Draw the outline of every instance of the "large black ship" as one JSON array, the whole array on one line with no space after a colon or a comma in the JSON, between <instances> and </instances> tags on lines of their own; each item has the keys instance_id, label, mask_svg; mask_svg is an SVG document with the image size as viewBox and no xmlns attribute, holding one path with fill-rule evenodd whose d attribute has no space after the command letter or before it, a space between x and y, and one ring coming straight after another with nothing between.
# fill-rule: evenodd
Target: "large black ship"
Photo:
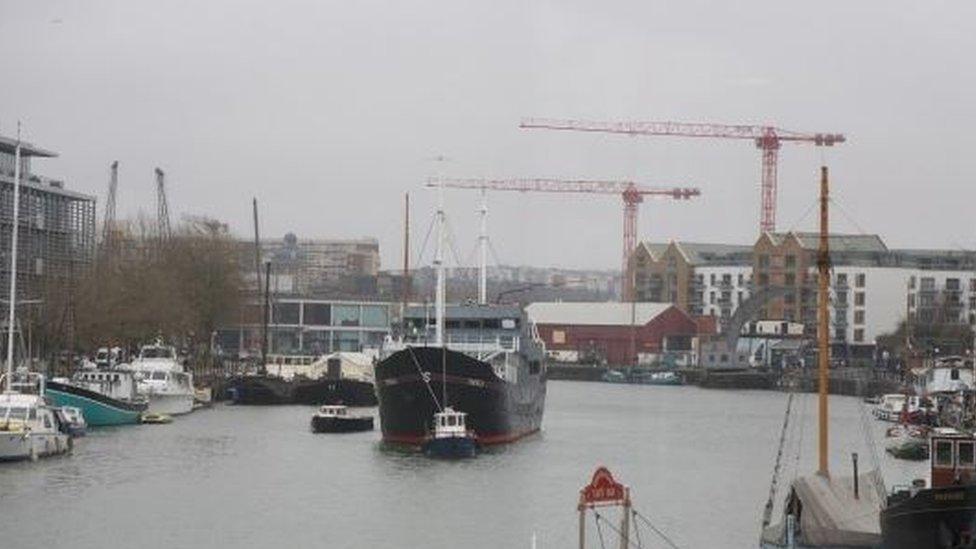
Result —
<instances>
[{"instance_id":1,"label":"large black ship","mask_svg":"<svg viewBox=\"0 0 976 549\"><path fill-rule=\"evenodd\" d=\"M383 441L418 447L427 439L431 431L434 413L447 407L467 414L467 427L474 432L478 444L483 446L511 442L538 431L542 423L546 391L546 373L544 348L532 325L518 306L462 305L445 307L443 345L437 345L433 333L435 320L426 308L410 307L404 312L403 337L385 344L383 357L374 367Z\"/></svg>"},{"instance_id":2,"label":"large black ship","mask_svg":"<svg viewBox=\"0 0 976 549\"><path fill-rule=\"evenodd\" d=\"M943 428L934 431L930 438L931 479L928 487L923 479L916 480L912 486L896 490L889 496L886 507L881 511L881 527L884 549L911 549L976 548L976 438L971 434Z\"/></svg>"}]
</instances>

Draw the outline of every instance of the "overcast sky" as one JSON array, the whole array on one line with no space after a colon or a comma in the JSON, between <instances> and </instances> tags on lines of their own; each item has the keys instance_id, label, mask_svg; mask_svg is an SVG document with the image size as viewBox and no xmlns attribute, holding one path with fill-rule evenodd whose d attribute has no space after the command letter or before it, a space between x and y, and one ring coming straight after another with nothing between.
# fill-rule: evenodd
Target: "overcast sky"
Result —
<instances>
[{"instance_id":1,"label":"overcast sky","mask_svg":"<svg viewBox=\"0 0 976 549\"><path fill-rule=\"evenodd\" d=\"M608 2L498 0L477 2L240 0L0 2L0 134L11 135L19 118L28 140L61 153L58 159L37 161L36 172L65 179L69 188L97 195L103 206L110 162L120 161L119 216L155 211L152 169L158 165L167 171L171 213L217 216L242 235L251 234L251 196L260 200L263 235L278 237L291 230L301 237L378 237L385 269L400 264L403 192L411 191L417 247L431 218L434 196L421 187L426 176L608 178L634 179L648 184L700 186L702 197L685 203L653 201L641 206L640 238L753 243L758 232L760 155L751 143L518 130L521 117L771 124L790 129L847 133L849 143L823 152L805 145L786 145L780 154L779 228L815 229L814 204L821 158L831 166L836 200L833 222L837 231L880 233L891 247L976 248L973 132L976 127L976 3L928 1L706 2L693 0ZM490 194L491 234L500 262L615 269L621 261L622 206L617 196ZM446 197L461 256L468 257L476 242L476 192L452 191Z\"/></svg>"}]
</instances>

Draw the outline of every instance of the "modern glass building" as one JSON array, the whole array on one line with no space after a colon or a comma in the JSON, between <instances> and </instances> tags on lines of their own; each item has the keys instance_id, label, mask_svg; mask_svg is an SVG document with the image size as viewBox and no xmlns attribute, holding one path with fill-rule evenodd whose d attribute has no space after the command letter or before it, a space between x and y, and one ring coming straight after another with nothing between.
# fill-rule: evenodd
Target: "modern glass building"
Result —
<instances>
[{"instance_id":1,"label":"modern glass building","mask_svg":"<svg viewBox=\"0 0 976 549\"><path fill-rule=\"evenodd\" d=\"M366 348L379 348L384 338L390 331L392 304L384 302L345 301L297 298L277 298L272 305L272 313L269 325L269 353L318 355L336 351L360 351ZM237 327L220 330L218 341L224 353L251 356L260 354L262 306L252 305L245 310L243 322Z\"/></svg>"}]
</instances>

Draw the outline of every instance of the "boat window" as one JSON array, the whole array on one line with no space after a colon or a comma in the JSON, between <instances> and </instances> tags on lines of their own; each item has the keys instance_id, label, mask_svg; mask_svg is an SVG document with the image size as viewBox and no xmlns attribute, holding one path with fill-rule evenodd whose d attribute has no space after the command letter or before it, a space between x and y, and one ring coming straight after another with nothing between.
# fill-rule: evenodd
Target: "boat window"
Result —
<instances>
[{"instance_id":1,"label":"boat window","mask_svg":"<svg viewBox=\"0 0 976 549\"><path fill-rule=\"evenodd\" d=\"M976 450L976 443L967 441L958 443L958 463L960 467L964 467L971 468L976 466L976 454L974 454L974 450Z\"/></svg>"},{"instance_id":2,"label":"boat window","mask_svg":"<svg viewBox=\"0 0 976 549\"><path fill-rule=\"evenodd\" d=\"M959 369L955 368L952 368L950 372L950 379L956 381L954 380L959 380Z\"/></svg>"},{"instance_id":3,"label":"boat window","mask_svg":"<svg viewBox=\"0 0 976 549\"><path fill-rule=\"evenodd\" d=\"M952 467L953 463L952 448L952 441L935 441L936 448L935 457L935 466L942 467Z\"/></svg>"},{"instance_id":4,"label":"boat window","mask_svg":"<svg viewBox=\"0 0 976 549\"><path fill-rule=\"evenodd\" d=\"M37 410L34 408L30 408L29 411L29 419L34 421L37 417Z\"/></svg>"},{"instance_id":5,"label":"boat window","mask_svg":"<svg viewBox=\"0 0 976 549\"><path fill-rule=\"evenodd\" d=\"M24 420L27 418L27 408L21 407L11 407L9 411L9 419Z\"/></svg>"},{"instance_id":6,"label":"boat window","mask_svg":"<svg viewBox=\"0 0 976 549\"><path fill-rule=\"evenodd\" d=\"M153 372L152 375L151 379L156 380L165 380L166 378L166 374L165 372L157 371L158 372Z\"/></svg>"},{"instance_id":7,"label":"boat window","mask_svg":"<svg viewBox=\"0 0 976 549\"><path fill-rule=\"evenodd\" d=\"M50 429L52 426L50 417L48 414L44 414L43 417L43 423L45 428Z\"/></svg>"},{"instance_id":8,"label":"boat window","mask_svg":"<svg viewBox=\"0 0 976 549\"><path fill-rule=\"evenodd\" d=\"M534 374L539 374L541 370L541 366L539 361L535 360L531 361L529 365L530 374L536 375Z\"/></svg>"},{"instance_id":9,"label":"boat window","mask_svg":"<svg viewBox=\"0 0 976 549\"><path fill-rule=\"evenodd\" d=\"M447 418L448 420L448 425L450 426L454 426L455 424L455 418L452 416Z\"/></svg>"}]
</instances>

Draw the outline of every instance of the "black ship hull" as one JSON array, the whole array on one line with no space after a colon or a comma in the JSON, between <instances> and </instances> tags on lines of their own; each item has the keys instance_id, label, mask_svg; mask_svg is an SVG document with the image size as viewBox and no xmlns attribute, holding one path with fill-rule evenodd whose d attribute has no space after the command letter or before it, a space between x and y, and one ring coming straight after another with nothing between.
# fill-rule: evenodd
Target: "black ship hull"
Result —
<instances>
[{"instance_id":1,"label":"black ship hull","mask_svg":"<svg viewBox=\"0 0 976 549\"><path fill-rule=\"evenodd\" d=\"M370 431L374 429L374 422L373 417L327 417L315 415L311 421L311 428L314 433L348 433Z\"/></svg>"},{"instance_id":2,"label":"black ship hull","mask_svg":"<svg viewBox=\"0 0 976 549\"><path fill-rule=\"evenodd\" d=\"M893 497L881 514L881 525L884 549L976 548L976 485L960 485L919 490L914 496Z\"/></svg>"},{"instance_id":3,"label":"black ship hull","mask_svg":"<svg viewBox=\"0 0 976 549\"><path fill-rule=\"evenodd\" d=\"M520 355L510 355L513 360L518 357L519 364L512 366L514 379L504 380L496 374L492 365L462 353L437 347L410 347L390 355L376 365L375 373L383 442L419 447L427 440L438 404L467 413L467 428L474 432L479 446L509 443L539 431L542 422L546 392L545 370L539 361L529 362Z\"/></svg>"},{"instance_id":4,"label":"black ship hull","mask_svg":"<svg viewBox=\"0 0 976 549\"><path fill-rule=\"evenodd\" d=\"M312 380L308 379L288 380L273 376L256 375L258 376L241 376L229 382L226 393L235 404L252 405L302 404L307 405L326 405L341 404L349 406L376 406L377 400L373 384L367 382L348 379L324 379Z\"/></svg>"}]
</instances>

